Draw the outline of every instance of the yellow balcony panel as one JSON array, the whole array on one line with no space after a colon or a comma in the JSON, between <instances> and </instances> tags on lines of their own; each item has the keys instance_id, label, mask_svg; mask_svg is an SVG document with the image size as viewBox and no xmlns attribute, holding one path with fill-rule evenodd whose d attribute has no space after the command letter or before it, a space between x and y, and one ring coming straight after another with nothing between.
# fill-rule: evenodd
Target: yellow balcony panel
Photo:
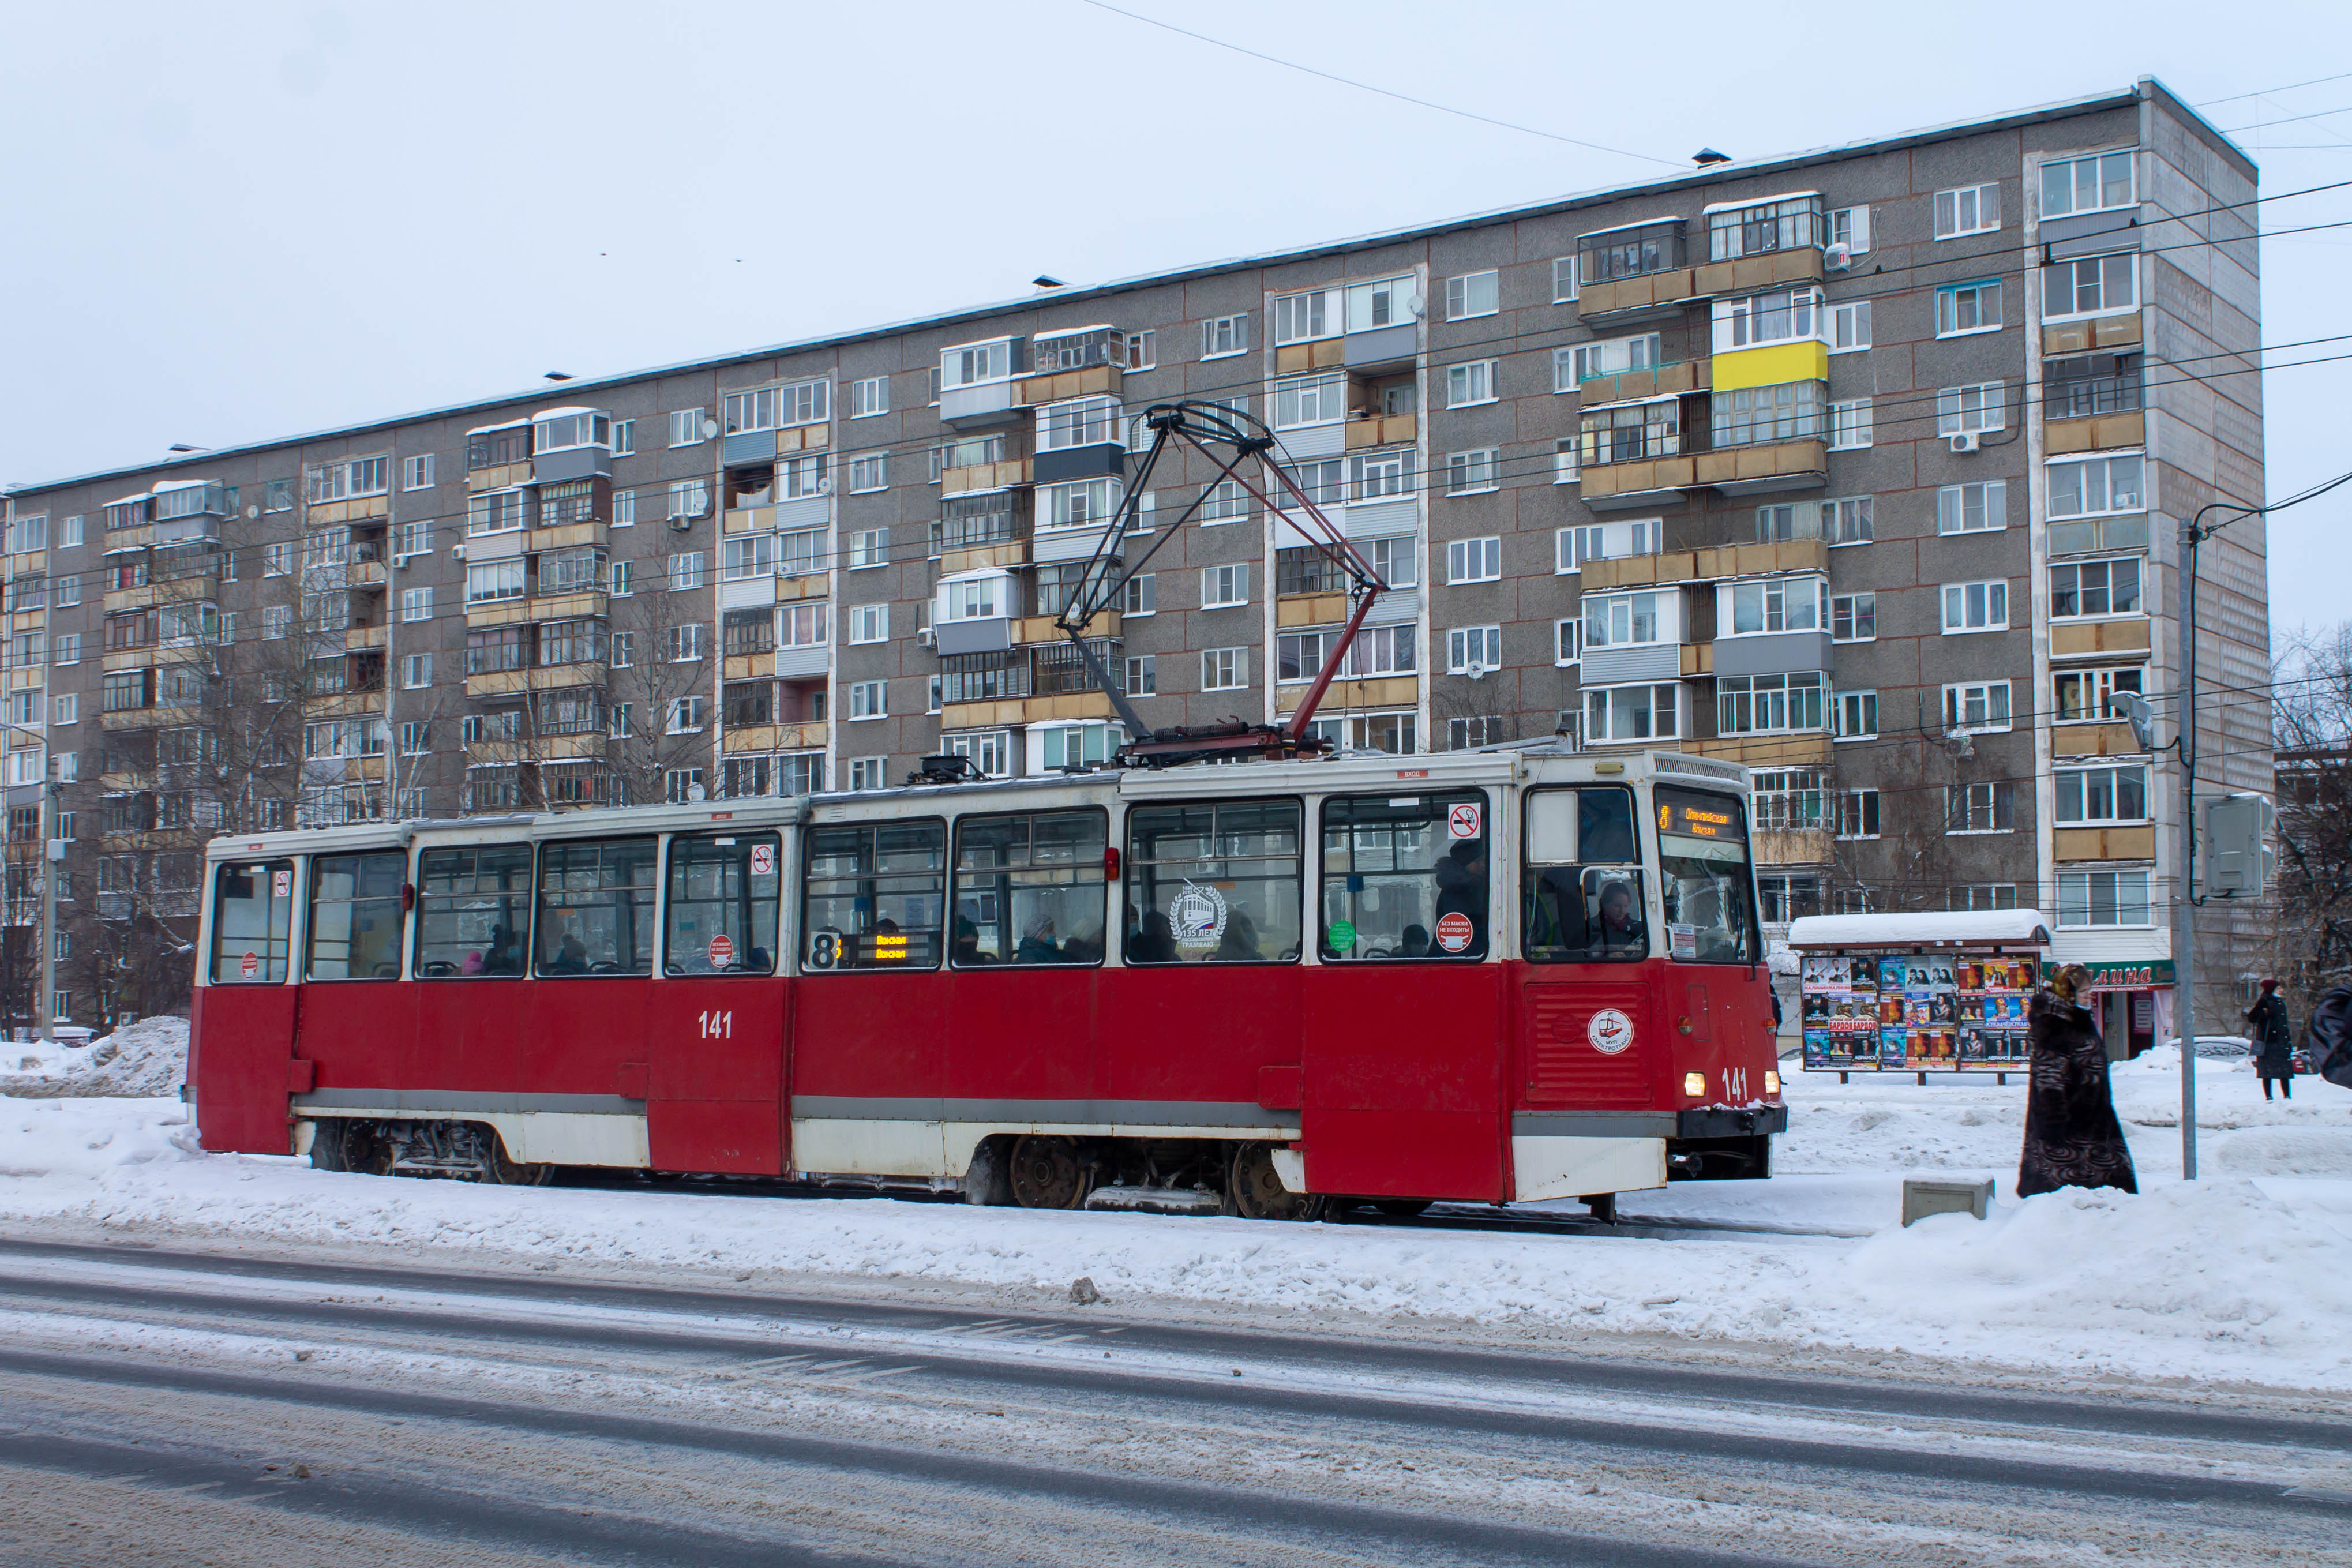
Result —
<instances>
[{"instance_id":1,"label":"yellow balcony panel","mask_svg":"<svg viewBox=\"0 0 2352 1568\"><path fill-rule=\"evenodd\" d=\"M774 509L771 506L732 509L725 512L722 531L729 535L771 531L774 527Z\"/></svg>"},{"instance_id":2,"label":"yellow balcony panel","mask_svg":"<svg viewBox=\"0 0 2352 1568\"><path fill-rule=\"evenodd\" d=\"M387 645L388 628L382 625L355 626L349 629L346 639L346 647L354 650L384 648Z\"/></svg>"},{"instance_id":3,"label":"yellow balcony panel","mask_svg":"<svg viewBox=\"0 0 2352 1568\"><path fill-rule=\"evenodd\" d=\"M36 575L45 574L47 569L47 551L32 551L16 553L6 562L6 572L13 576Z\"/></svg>"},{"instance_id":4,"label":"yellow balcony panel","mask_svg":"<svg viewBox=\"0 0 2352 1568\"><path fill-rule=\"evenodd\" d=\"M101 773L100 780L101 790L110 793L130 793L152 789L156 785L154 773L144 772L119 771Z\"/></svg>"},{"instance_id":5,"label":"yellow balcony panel","mask_svg":"<svg viewBox=\"0 0 2352 1568\"><path fill-rule=\"evenodd\" d=\"M1577 388L1582 405L1589 407L1708 390L1714 384L1712 364L1708 359L1698 359L1600 376L1580 383Z\"/></svg>"},{"instance_id":6,"label":"yellow balcony panel","mask_svg":"<svg viewBox=\"0 0 2352 1568\"><path fill-rule=\"evenodd\" d=\"M1024 700L1025 721L1031 722L1103 719L1114 717L1114 710L1108 696L1098 690L1032 697Z\"/></svg>"},{"instance_id":7,"label":"yellow balcony panel","mask_svg":"<svg viewBox=\"0 0 2352 1568\"><path fill-rule=\"evenodd\" d=\"M829 426L823 424L815 424L778 431L776 437L776 449L780 455L789 455L803 451L821 449L829 446Z\"/></svg>"},{"instance_id":8,"label":"yellow balcony panel","mask_svg":"<svg viewBox=\"0 0 2352 1568\"><path fill-rule=\"evenodd\" d=\"M473 742L465 748L468 763L475 765L512 765L527 760L530 742L517 741L488 741Z\"/></svg>"},{"instance_id":9,"label":"yellow balcony panel","mask_svg":"<svg viewBox=\"0 0 2352 1568\"><path fill-rule=\"evenodd\" d=\"M152 594L152 602L159 604L201 602L215 597L220 589L220 577L215 573L196 573L152 584L148 591Z\"/></svg>"},{"instance_id":10,"label":"yellow balcony panel","mask_svg":"<svg viewBox=\"0 0 2352 1568\"><path fill-rule=\"evenodd\" d=\"M109 615L121 614L153 605L160 601L160 586L149 583L136 587L110 590L104 595L103 611Z\"/></svg>"},{"instance_id":11,"label":"yellow balcony panel","mask_svg":"<svg viewBox=\"0 0 2352 1568\"><path fill-rule=\"evenodd\" d=\"M8 617L11 631L15 633L37 632L45 629L47 625L47 611L43 609L12 613Z\"/></svg>"},{"instance_id":12,"label":"yellow balcony panel","mask_svg":"<svg viewBox=\"0 0 2352 1568\"><path fill-rule=\"evenodd\" d=\"M1044 405L1087 395L1118 395L1123 381L1123 369L1108 365L1097 365L1076 370L1028 376L1015 381L1013 400L1019 405Z\"/></svg>"},{"instance_id":13,"label":"yellow balcony panel","mask_svg":"<svg viewBox=\"0 0 2352 1568\"><path fill-rule=\"evenodd\" d=\"M1580 313L1588 318L1674 304L1693 299L1696 291L1693 268L1684 268L1586 286L1580 290Z\"/></svg>"},{"instance_id":14,"label":"yellow balcony panel","mask_svg":"<svg viewBox=\"0 0 2352 1568\"><path fill-rule=\"evenodd\" d=\"M1681 749L1696 754L1736 762L1751 768L1767 767L1824 766L1831 763L1832 741L1827 733L1803 735L1719 737L1703 740L1685 740Z\"/></svg>"},{"instance_id":15,"label":"yellow balcony panel","mask_svg":"<svg viewBox=\"0 0 2352 1568\"><path fill-rule=\"evenodd\" d=\"M2140 447L2146 443L2146 424L2144 413L2137 410L2086 418L2046 421L2044 430L2045 451L2053 455Z\"/></svg>"},{"instance_id":16,"label":"yellow balcony panel","mask_svg":"<svg viewBox=\"0 0 2352 1568\"><path fill-rule=\"evenodd\" d=\"M351 563L346 571L346 584L352 588L383 587L387 580L387 568L382 561L362 561Z\"/></svg>"},{"instance_id":17,"label":"yellow balcony panel","mask_svg":"<svg viewBox=\"0 0 2352 1568\"><path fill-rule=\"evenodd\" d=\"M332 695L314 699L304 716L306 720L318 719L362 718L381 714L384 708L384 694L379 690Z\"/></svg>"},{"instance_id":18,"label":"yellow balcony panel","mask_svg":"<svg viewBox=\"0 0 2352 1568\"><path fill-rule=\"evenodd\" d=\"M2119 655L2145 659L2150 651L2150 622L2145 618L2072 624L2053 623L2050 631L2052 658L2065 658Z\"/></svg>"},{"instance_id":19,"label":"yellow balcony panel","mask_svg":"<svg viewBox=\"0 0 2352 1568\"><path fill-rule=\"evenodd\" d=\"M731 655L725 658L723 668L724 679L734 680L773 678L774 656L772 651L760 653Z\"/></svg>"},{"instance_id":20,"label":"yellow balcony panel","mask_svg":"<svg viewBox=\"0 0 2352 1568\"><path fill-rule=\"evenodd\" d=\"M187 723L199 710L190 708L174 706L109 711L102 714L102 725L109 729L140 729Z\"/></svg>"},{"instance_id":21,"label":"yellow balcony panel","mask_svg":"<svg viewBox=\"0 0 2352 1568\"><path fill-rule=\"evenodd\" d=\"M776 738L777 727L773 725L749 725L727 729L722 738L722 752L729 753L747 753L771 752L779 749Z\"/></svg>"},{"instance_id":22,"label":"yellow balcony panel","mask_svg":"<svg viewBox=\"0 0 2352 1568\"><path fill-rule=\"evenodd\" d=\"M827 726L822 720L803 722L730 728L723 737L722 750L730 754L821 749L826 744Z\"/></svg>"},{"instance_id":23,"label":"yellow balcony panel","mask_svg":"<svg viewBox=\"0 0 2352 1568\"><path fill-rule=\"evenodd\" d=\"M2127 722L2057 723L2052 727L2052 752L2053 756L2065 757L2131 755L2142 752Z\"/></svg>"},{"instance_id":24,"label":"yellow balcony panel","mask_svg":"<svg viewBox=\"0 0 2352 1568\"><path fill-rule=\"evenodd\" d=\"M1806 247L1694 267L1694 293L1706 297L1750 292L1780 285L1819 280L1823 275L1822 250Z\"/></svg>"},{"instance_id":25,"label":"yellow balcony panel","mask_svg":"<svg viewBox=\"0 0 2352 1568\"><path fill-rule=\"evenodd\" d=\"M1276 348L1276 367L1277 374L1294 374L1317 369L1343 366L1345 363L1345 340L1339 336L1308 342L1280 346Z\"/></svg>"},{"instance_id":26,"label":"yellow balcony panel","mask_svg":"<svg viewBox=\"0 0 2352 1568\"><path fill-rule=\"evenodd\" d=\"M580 661L569 664L536 667L530 671L529 686L531 690L558 690L602 683L608 678L609 665L600 661Z\"/></svg>"},{"instance_id":27,"label":"yellow balcony panel","mask_svg":"<svg viewBox=\"0 0 2352 1568\"><path fill-rule=\"evenodd\" d=\"M1277 626L1284 628L1344 624L1350 613L1349 597L1344 594L1318 594L1313 595L1279 596L1276 602Z\"/></svg>"},{"instance_id":28,"label":"yellow balcony panel","mask_svg":"<svg viewBox=\"0 0 2352 1568\"><path fill-rule=\"evenodd\" d=\"M305 514L307 526L315 530L389 516L390 496L383 494L309 505ZM525 480L529 476L528 463L520 465Z\"/></svg>"},{"instance_id":29,"label":"yellow balcony panel","mask_svg":"<svg viewBox=\"0 0 2352 1568\"><path fill-rule=\"evenodd\" d=\"M2043 353L2045 356L2074 354L2135 345L2142 341L2141 315L2136 309L2126 313L2051 324L2042 327Z\"/></svg>"},{"instance_id":30,"label":"yellow balcony panel","mask_svg":"<svg viewBox=\"0 0 2352 1568\"><path fill-rule=\"evenodd\" d=\"M1417 439L1417 416L1407 414L1351 418L1346 427L1345 443L1347 449L1353 450L1412 443Z\"/></svg>"},{"instance_id":31,"label":"yellow balcony panel","mask_svg":"<svg viewBox=\"0 0 2352 1568\"><path fill-rule=\"evenodd\" d=\"M1317 710L1318 718L1336 718L1346 712L1415 706L1419 694L1418 679L1402 677L1334 679ZM1310 682L1279 688L1276 698L1277 710L1284 713L1294 712L1312 686Z\"/></svg>"},{"instance_id":32,"label":"yellow balcony panel","mask_svg":"<svg viewBox=\"0 0 2352 1568\"><path fill-rule=\"evenodd\" d=\"M941 709L940 726L942 731L995 728L1026 723L1026 713L1024 699L947 704Z\"/></svg>"},{"instance_id":33,"label":"yellow balcony panel","mask_svg":"<svg viewBox=\"0 0 2352 1568\"><path fill-rule=\"evenodd\" d=\"M1018 458L995 462L945 468L941 477L941 495L946 497L1026 486L1033 483L1031 458Z\"/></svg>"},{"instance_id":34,"label":"yellow balcony panel","mask_svg":"<svg viewBox=\"0 0 2352 1568\"><path fill-rule=\"evenodd\" d=\"M530 619L536 621L557 620L603 616L608 613L608 595L604 592L592 590L533 597L528 601Z\"/></svg>"},{"instance_id":35,"label":"yellow balcony panel","mask_svg":"<svg viewBox=\"0 0 2352 1568\"><path fill-rule=\"evenodd\" d=\"M37 667L14 670L9 673L8 689L14 690L37 689L45 684L45 671Z\"/></svg>"},{"instance_id":36,"label":"yellow balcony panel","mask_svg":"<svg viewBox=\"0 0 2352 1568\"><path fill-rule=\"evenodd\" d=\"M530 671L518 669L469 674L466 679L467 696L473 699L488 698L515 694L529 689Z\"/></svg>"},{"instance_id":37,"label":"yellow balcony panel","mask_svg":"<svg viewBox=\"0 0 2352 1568\"><path fill-rule=\"evenodd\" d=\"M829 575L822 572L795 576L779 577L776 582L775 595L779 604L827 597L830 588Z\"/></svg>"},{"instance_id":38,"label":"yellow balcony panel","mask_svg":"<svg viewBox=\"0 0 2352 1568\"><path fill-rule=\"evenodd\" d=\"M607 523L593 520L552 528L532 529L527 534L524 548L529 552L586 547L604 548L608 542Z\"/></svg>"},{"instance_id":39,"label":"yellow balcony panel","mask_svg":"<svg viewBox=\"0 0 2352 1568\"><path fill-rule=\"evenodd\" d=\"M1012 639L1014 645L1050 643L1066 643L1067 637L1053 616L1034 616L1015 619L1012 626ZM1119 636L1119 612L1104 610L1090 619L1082 629L1081 636L1091 638L1116 637Z\"/></svg>"},{"instance_id":40,"label":"yellow balcony panel","mask_svg":"<svg viewBox=\"0 0 2352 1568\"><path fill-rule=\"evenodd\" d=\"M777 745L778 750L812 750L824 748L828 743L829 725L827 721L817 720L776 725Z\"/></svg>"},{"instance_id":41,"label":"yellow balcony panel","mask_svg":"<svg viewBox=\"0 0 2352 1568\"><path fill-rule=\"evenodd\" d=\"M1696 482L1705 486L1761 486L1776 479L1826 474L1825 445L1820 440L1801 440L1729 447L1701 454L1696 459Z\"/></svg>"},{"instance_id":42,"label":"yellow balcony panel","mask_svg":"<svg viewBox=\"0 0 2352 1568\"><path fill-rule=\"evenodd\" d=\"M152 667L156 661L155 649L150 645L142 647L109 650L103 655L102 668L107 673L113 673Z\"/></svg>"},{"instance_id":43,"label":"yellow balcony panel","mask_svg":"<svg viewBox=\"0 0 2352 1568\"><path fill-rule=\"evenodd\" d=\"M542 736L528 743L535 760L541 762L559 762L598 758L605 755L607 736L600 731Z\"/></svg>"},{"instance_id":44,"label":"yellow balcony panel","mask_svg":"<svg viewBox=\"0 0 2352 1568\"><path fill-rule=\"evenodd\" d=\"M1621 463L1584 467L1580 476L1581 493L1588 500L1599 497L1645 493L1649 491L1688 488L1694 484L1694 458L1685 455Z\"/></svg>"},{"instance_id":45,"label":"yellow balcony panel","mask_svg":"<svg viewBox=\"0 0 2352 1568\"><path fill-rule=\"evenodd\" d=\"M2097 827L2059 827L2053 832L2053 858L2061 862L2095 860L2152 860L2156 853L2156 828L2151 826Z\"/></svg>"},{"instance_id":46,"label":"yellow balcony panel","mask_svg":"<svg viewBox=\"0 0 2352 1568\"><path fill-rule=\"evenodd\" d=\"M1832 858L1832 837L1827 828L1810 829L1757 829L1753 836L1754 858L1759 865L1778 866L1799 866L1826 864Z\"/></svg>"},{"instance_id":47,"label":"yellow balcony panel","mask_svg":"<svg viewBox=\"0 0 2352 1568\"><path fill-rule=\"evenodd\" d=\"M152 523L137 527L106 531L102 538L106 552L114 553L136 548L152 547L154 542L154 529Z\"/></svg>"},{"instance_id":48,"label":"yellow balcony panel","mask_svg":"<svg viewBox=\"0 0 2352 1568\"><path fill-rule=\"evenodd\" d=\"M385 773L385 759L381 756L362 756L347 759L345 763L346 778L382 782Z\"/></svg>"},{"instance_id":49,"label":"yellow balcony panel","mask_svg":"<svg viewBox=\"0 0 2352 1568\"><path fill-rule=\"evenodd\" d=\"M466 611L468 628L478 629L523 622L531 618L529 601L518 598L467 605Z\"/></svg>"},{"instance_id":50,"label":"yellow balcony panel","mask_svg":"<svg viewBox=\"0 0 2352 1568\"><path fill-rule=\"evenodd\" d=\"M1724 391L1828 379L1828 347L1818 340L1810 339L1740 349L1711 356L1712 390Z\"/></svg>"},{"instance_id":51,"label":"yellow balcony panel","mask_svg":"<svg viewBox=\"0 0 2352 1568\"><path fill-rule=\"evenodd\" d=\"M941 555L940 571L944 575L974 570L1019 567L1029 563L1028 542L1024 539L944 551Z\"/></svg>"},{"instance_id":52,"label":"yellow balcony panel","mask_svg":"<svg viewBox=\"0 0 2352 1568\"><path fill-rule=\"evenodd\" d=\"M1713 643L1682 644L1679 650L1680 655L1679 674L1685 679L1702 678L1713 675L1713 659L1714 647Z\"/></svg>"},{"instance_id":53,"label":"yellow balcony panel","mask_svg":"<svg viewBox=\"0 0 2352 1568\"><path fill-rule=\"evenodd\" d=\"M467 475L467 486L471 492L508 489L530 482L533 476L531 462L526 459L472 470ZM313 508L314 517L318 509Z\"/></svg>"}]
</instances>

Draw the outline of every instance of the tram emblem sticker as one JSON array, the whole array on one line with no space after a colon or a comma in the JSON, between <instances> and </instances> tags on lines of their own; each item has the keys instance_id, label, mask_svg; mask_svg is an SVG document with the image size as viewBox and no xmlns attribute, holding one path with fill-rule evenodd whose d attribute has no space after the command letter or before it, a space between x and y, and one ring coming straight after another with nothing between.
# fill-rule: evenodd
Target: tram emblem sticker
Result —
<instances>
[{"instance_id":1,"label":"tram emblem sticker","mask_svg":"<svg viewBox=\"0 0 2352 1568\"><path fill-rule=\"evenodd\" d=\"M291 869L278 869L272 875L272 899L288 899L291 897L292 875Z\"/></svg>"},{"instance_id":2,"label":"tram emblem sticker","mask_svg":"<svg viewBox=\"0 0 2352 1568\"><path fill-rule=\"evenodd\" d=\"M1473 802L1453 805L1448 813L1448 830L1450 838L1458 840L1474 839L1481 836L1482 814L1480 805Z\"/></svg>"},{"instance_id":3,"label":"tram emblem sticker","mask_svg":"<svg viewBox=\"0 0 2352 1568\"><path fill-rule=\"evenodd\" d=\"M1178 949L1202 951L1215 948L1229 921L1226 900L1214 886L1204 887L1188 880L1171 899L1166 910Z\"/></svg>"},{"instance_id":4,"label":"tram emblem sticker","mask_svg":"<svg viewBox=\"0 0 2352 1568\"><path fill-rule=\"evenodd\" d=\"M751 850L750 874L755 877L763 877L774 874L775 847L772 844L753 844Z\"/></svg>"},{"instance_id":5,"label":"tram emblem sticker","mask_svg":"<svg viewBox=\"0 0 2352 1568\"><path fill-rule=\"evenodd\" d=\"M1446 952L1457 953L1465 951L1474 940L1475 929L1469 915L1454 910L1444 916L1437 921L1434 935L1437 945Z\"/></svg>"},{"instance_id":6,"label":"tram emblem sticker","mask_svg":"<svg viewBox=\"0 0 2352 1568\"><path fill-rule=\"evenodd\" d=\"M1595 1012L1589 1020L1587 1029L1588 1040L1595 1049L1606 1055L1615 1055L1623 1051L1633 1042L1634 1026L1625 1012L1613 1008L1603 1008Z\"/></svg>"},{"instance_id":7,"label":"tram emblem sticker","mask_svg":"<svg viewBox=\"0 0 2352 1568\"><path fill-rule=\"evenodd\" d=\"M256 979L259 968L257 957L254 952L248 952L242 955L239 965L240 978L247 980Z\"/></svg>"},{"instance_id":8,"label":"tram emblem sticker","mask_svg":"<svg viewBox=\"0 0 2352 1568\"><path fill-rule=\"evenodd\" d=\"M734 946L729 936L722 932L713 936L708 945L708 958L713 968L723 970L731 966L734 961Z\"/></svg>"}]
</instances>

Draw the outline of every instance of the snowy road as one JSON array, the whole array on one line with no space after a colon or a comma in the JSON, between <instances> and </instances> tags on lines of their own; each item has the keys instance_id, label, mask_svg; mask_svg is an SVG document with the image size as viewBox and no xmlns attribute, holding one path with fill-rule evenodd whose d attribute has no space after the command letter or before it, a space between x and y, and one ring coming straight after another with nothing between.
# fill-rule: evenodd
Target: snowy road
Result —
<instances>
[{"instance_id":1,"label":"snowy road","mask_svg":"<svg viewBox=\"0 0 2352 1568\"><path fill-rule=\"evenodd\" d=\"M127 1247L0 1242L0 1562L594 1563L1579 1563L2135 1562L2352 1563L2352 1426L2321 1399L2185 1403L2126 1384L2096 1399L1579 1352L1497 1334L1299 1332L1299 1319L1183 1321L1105 1306L994 1314L884 1281L793 1298L754 1287L387 1268Z\"/></svg>"}]
</instances>

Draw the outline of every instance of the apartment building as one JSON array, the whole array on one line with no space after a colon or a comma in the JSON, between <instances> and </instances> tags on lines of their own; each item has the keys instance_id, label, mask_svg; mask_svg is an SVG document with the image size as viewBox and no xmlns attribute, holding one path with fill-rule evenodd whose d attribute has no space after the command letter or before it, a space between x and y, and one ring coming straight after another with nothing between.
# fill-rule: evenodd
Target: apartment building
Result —
<instances>
[{"instance_id":1,"label":"apartment building","mask_svg":"<svg viewBox=\"0 0 2352 1568\"><path fill-rule=\"evenodd\" d=\"M1769 919L1841 910L2035 906L2115 983L2114 1027L2151 1028L2169 986L2170 795L2106 702L2114 691L2172 692L2183 654L2176 525L2209 501L2263 495L2253 164L2158 83L1842 148L1742 163L1402 232L1162 274L503 400L18 489L8 497L6 774L22 883L44 774L59 780L74 920L181 921L192 911L200 840L236 828L889 785L940 752L998 776L1085 765L1117 746L1110 705L1053 624L1133 480L1151 403L1211 399L1265 420L1297 475L1388 583L1317 721L1336 743L1411 753L1562 733L1591 749L1673 744L1754 768ZM1149 567L1090 628L1094 649L1153 725L1278 719L1293 710L1349 606L1293 522L1175 451L1153 471L1121 552ZM2199 631L2203 679L2237 695L2199 706L2214 787L2267 787L2263 534L2252 519L2205 548Z\"/></svg>"}]
</instances>

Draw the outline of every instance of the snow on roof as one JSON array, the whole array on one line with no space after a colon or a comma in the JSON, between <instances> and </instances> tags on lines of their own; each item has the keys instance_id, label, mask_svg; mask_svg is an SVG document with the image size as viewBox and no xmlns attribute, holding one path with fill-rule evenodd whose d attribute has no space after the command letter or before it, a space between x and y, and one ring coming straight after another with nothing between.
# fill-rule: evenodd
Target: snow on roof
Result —
<instances>
[{"instance_id":1,"label":"snow on roof","mask_svg":"<svg viewBox=\"0 0 2352 1568\"><path fill-rule=\"evenodd\" d=\"M1712 215L1719 212L1733 211L1790 201L1822 197L1822 193L1816 191L1798 191L1749 198L1732 202L1707 205L1702 209L1703 215Z\"/></svg>"},{"instance_id":2,"label":"snow on roof","mask_svg":"<svg viewBox=\"0 0 2352 1568\"><path fill-rule=\"evenodd\" d=\"M1809 916L1792 921L1788 939L1790 948L1808 949L1936 946L2048 945L2052 939L2043 918L2037 910L2022 909L2005 910Z\"/></svg>"},{"instance_id":3,"label":"snow on roof","mask_svg":"<svg viewBox=\"0 0 2352 1568\"><path fill-rule=\"evenodd\" d=\"M1033 336L1033 341L1043 341L1066 336L1118 330L1109 323L1098 323L1093 325L1036 332Z\"/></svg>"},{"instance_id":4,"label":"snow on roof","mask_svg":"<svg viewBox=\"0 0 2352 1568\"><path fill-rule=\"evenodd\" d=\"M151 493L157 493L191 488L202 488L212 481L199 479L158 480L151 489Z\"/></svg>"},{"instance_id":5,"label":"snow on roof","mask_svg":"<svg viewBox=\"0 0 2352 1568\"><path fill-rule=\"evenodd\" d=\"M583 415L600 416L605 415L607 411L584 405L565 405L538 412L531 418L541 421L572 416Z\"/></svg>"},{"instance_id":6,"label":"snow on roof","mask_svg":"<svg viewBox=\"0 0 2352 1568\"><path fill-rule=\"evenodd\" d=\"M499 424L472 428L466 433L469 437L512 429L528 427L532 422L532 418L527 417Z\"/></svg>"},{"instance_id":7,"label":"snow on roof","mask_svg":"<svg viewBox=\"0 0 2352 1568\"><path fill-rule=\"evenodd\" d=\"M1579 243L1599 237L1669 224L1679 224L1685 221L1680 215L1670 215L1586 232L1579 237Z\"/></svg>"},{"instance_id":8,"label":"snow on roof","mask_svg":"<svg viewBox=\"0 0 2352 1568\"><path fill-rule=\"evenodd\" d=\"M1010 574L1006 569L999 567L984 567L943 574L938 581L942 585L951 583L989 578L1002 578Z\"/></svg>"}]
</instances>

